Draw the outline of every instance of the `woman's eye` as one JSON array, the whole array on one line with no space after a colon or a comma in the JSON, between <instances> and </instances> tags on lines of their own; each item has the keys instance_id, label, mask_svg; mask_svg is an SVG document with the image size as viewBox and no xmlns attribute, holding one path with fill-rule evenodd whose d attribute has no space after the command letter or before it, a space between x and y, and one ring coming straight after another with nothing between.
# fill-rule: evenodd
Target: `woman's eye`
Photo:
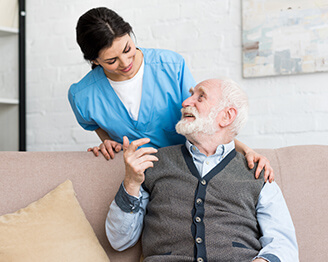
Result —
<instances>
[{"instance_id":1,"label":"woman's eye","mask_svg":"<svg viewBox=\"0 0 328 262\"><path fill-rule=\"evenodd\" d=\"M111 65L115 63L116 62L116 58L115 60L109 61L108 60L107 64Z\"/></svg>"},{"instance_id":2,"label":"woman's eye","mask_svg":"<svg viewBox=\"0 0 328 262\"><path fill-rule=\"evenodd\" d=\"M124 53L128 53L131 49L130 45L124 52Z\"/></svg>"}]
</instances>

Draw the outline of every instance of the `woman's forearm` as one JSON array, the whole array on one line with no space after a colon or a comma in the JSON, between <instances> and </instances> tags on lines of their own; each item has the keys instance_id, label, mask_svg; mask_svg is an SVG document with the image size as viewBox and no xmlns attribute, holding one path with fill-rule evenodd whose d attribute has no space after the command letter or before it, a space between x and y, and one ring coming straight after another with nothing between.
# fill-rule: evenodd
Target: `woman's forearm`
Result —
<instances>
[{"instance_id":1,"label":"woman's forearm","mask_svg":"<svg viewBox=\"0 0 328 262\"><path fill-rule=\"evenodd\" d=\"M246 155L248 152L253 151L252 149L238 140L236 139L234 139L235 145L235 147L236 151L237 151L243 154L244 155Z\"/></svg>"},{"instance_id":2,"label":"woman's forearm","mask_svg":"<svg viewBox=\"0 0 328 262\"><path fill-rule=\"evenodd\" d=\"M107 133L107 132L100 128L96 129L95 131L100 139L101 139L102 142L104 142L104 140L113 140Z\"/></svg>"}]
</instances>

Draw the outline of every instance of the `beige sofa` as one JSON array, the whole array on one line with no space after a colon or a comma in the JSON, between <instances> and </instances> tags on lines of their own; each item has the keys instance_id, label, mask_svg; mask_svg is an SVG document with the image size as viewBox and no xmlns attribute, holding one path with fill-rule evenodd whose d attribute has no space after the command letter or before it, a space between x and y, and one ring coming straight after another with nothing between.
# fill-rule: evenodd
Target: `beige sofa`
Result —
<instances>
[{"instance_id":1,"label":"beige sofa","mask_svg":"<svg viewBox=\"0 0 328 262\"><path fill-rule=\"evenodd\" d=\"M107 253L111 262L131 261L138 261L141 253L140 244L124 252L116 252L110 247L105 234L104 223L109 206L124 176L124 165L122 159L122 153L117 154L114 160L107 161L101 156L96 158L90 152L0 152L0 215L13 212L40 198L67 179L71 180L80 203L101 244ZM275 149L258 149L257 151L269 158L275 171L276 181L280 186L283 192L293 219L296 230L300 253L300 261L326 261L328 256L327 246L328 242L328 146L316 146L298 146Z\"/></svg>"}]
</instances>

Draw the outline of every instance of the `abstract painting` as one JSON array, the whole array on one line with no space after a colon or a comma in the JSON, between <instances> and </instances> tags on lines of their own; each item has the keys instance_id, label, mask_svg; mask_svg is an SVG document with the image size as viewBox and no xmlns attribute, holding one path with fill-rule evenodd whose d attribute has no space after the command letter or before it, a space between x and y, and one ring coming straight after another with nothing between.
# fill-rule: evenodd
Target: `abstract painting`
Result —
<instances>
[{"instance_id":1,"label":"abstract painting","mask_svg":"<svg viewBox=\"0 0 328 262\"><path fill-rule=\"evenodd\" d=\"M328 0L242 0L242 14L243 30L242 34L243 54L243 75L245 78L250 77L254 77L297 74L328 71Z\"/></svg>"}]
</instances>

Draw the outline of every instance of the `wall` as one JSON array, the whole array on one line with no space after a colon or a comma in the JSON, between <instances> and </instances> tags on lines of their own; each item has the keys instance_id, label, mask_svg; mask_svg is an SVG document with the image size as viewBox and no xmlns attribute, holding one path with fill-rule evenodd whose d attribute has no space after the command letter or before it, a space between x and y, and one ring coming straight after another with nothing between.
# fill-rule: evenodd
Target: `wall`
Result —
<instances>
[{"instance_id":1,"label":"wall","mask_svg":"<svg viewBox=\"0 0 328 262\"><path fill-rule=\"evenodd\" d=\"M87 147L99 144L99 140L95 134L83 130L77 123L67 100L67 91L71 83L76 82L88 72L89 66L84 60L75 39L75 27L78 17L92 7L106 6L115 10L133 26L136 37L137 45L144 47L166 48L176 51L184 56L194 76L197 81L220 76L227 76L240 83L248 94L250 102L250 120L238 139L254 148L275 148L285 146L304 144L328 144L328 73L322 73L249 79L242 79L241 46L241 0L205 0L201 1L191 0L139 0L113 1L89 0L59 0L55 1L45 0L28 0L27 4L27 150L32 151L86 150Z\"/></svg>"}]
</instances>

